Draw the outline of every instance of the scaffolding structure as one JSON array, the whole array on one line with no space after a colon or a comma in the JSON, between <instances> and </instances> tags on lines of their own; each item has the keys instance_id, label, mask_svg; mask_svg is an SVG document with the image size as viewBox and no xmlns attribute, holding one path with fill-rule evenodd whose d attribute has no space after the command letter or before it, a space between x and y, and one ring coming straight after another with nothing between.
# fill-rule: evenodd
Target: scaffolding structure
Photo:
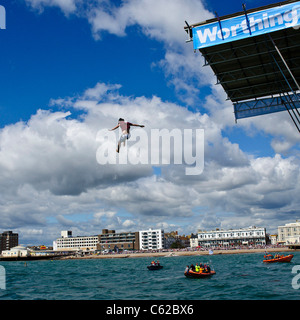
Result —
<instances>
[{"instance_id":1,"label":"scaffolding structure","mask_svg":"<svg viewBox=\"0 0 300 320\"><path fill-rule=\"evenodd\" d=\"M227 95L228 99L232 101L236 121L243 118L257 116L286 110L289 114L298 131L300 132L300 114L298 109L300 107L300 1L291 0L261 7L247 11L243 3L243 11L233 14L221 17L216 14L216 18L192 25L186 23L185 30L188 35L188 41L193 41L195 50L199 50L204 58L204 66L210 66L217 79L217 84L221 84Z\"/></svg>"}]
</instances>

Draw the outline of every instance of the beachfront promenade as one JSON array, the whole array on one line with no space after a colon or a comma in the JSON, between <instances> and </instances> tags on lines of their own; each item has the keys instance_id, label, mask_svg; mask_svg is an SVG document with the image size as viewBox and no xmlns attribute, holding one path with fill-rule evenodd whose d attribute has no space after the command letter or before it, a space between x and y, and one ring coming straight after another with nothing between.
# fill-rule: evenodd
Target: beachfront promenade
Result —
<instances>
[{"instance_id":1,"label":"beachfront promenade","mask_svg":"<svg viewBox=\"0 0 300 320\"><path fill-rule=\"evenodd\" d=\"M60 259L96 259L119 258L127 258L150 257L160 257L183 256L190 256L209 255L209 249L173 249L171 250L149 251L140 251L121 253L96 254L92 254L81 256L69 256L63 257ZM295 251L286 247L278 246L280 247L265 246L267 247L253 248L221 248L213 249L213 255L224 254L234 254L257 253L274 252L278 252Z\"/></svg>"}]
</instances>

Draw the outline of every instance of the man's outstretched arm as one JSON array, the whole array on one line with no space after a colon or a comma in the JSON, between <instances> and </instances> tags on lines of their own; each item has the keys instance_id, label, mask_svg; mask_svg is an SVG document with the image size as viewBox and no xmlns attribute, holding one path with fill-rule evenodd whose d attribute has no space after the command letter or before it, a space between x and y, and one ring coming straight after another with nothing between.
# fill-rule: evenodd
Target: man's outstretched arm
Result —
<instances>
[{"instance_id":1,"label":"man's outstretched arm","mask_svg":"<svg viewBox=\"0 0 300 320\"><path fill-rule=\"evenodd\" d=\"M112 131L118 128L120 125L118 123L118 125L108 131Z\"/></svg>"}]
</instances>

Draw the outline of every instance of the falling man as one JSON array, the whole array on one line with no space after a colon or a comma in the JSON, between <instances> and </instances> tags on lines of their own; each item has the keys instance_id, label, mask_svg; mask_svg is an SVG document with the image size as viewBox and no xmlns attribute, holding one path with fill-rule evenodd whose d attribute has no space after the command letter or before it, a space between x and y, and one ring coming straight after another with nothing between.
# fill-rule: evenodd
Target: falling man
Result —
<instances>
[{"instance_id":1,"label":"falling man","mask_svg":"<svg viewBox=\"0 0 300 320\"><path fill-rule=\"evenodd\" d=\"M122 141L124 145L125 147L125 141L129 139L131 135L130 134L130 128L131 126L144 127L144 125L133 124L129 122L125 122L124 119L120 118L119 117L118 125L108 131L112 131L120 127L122 131L122 134L119 140L116 152L119 153L120 148Z\"/></svg>"}]
</instances>

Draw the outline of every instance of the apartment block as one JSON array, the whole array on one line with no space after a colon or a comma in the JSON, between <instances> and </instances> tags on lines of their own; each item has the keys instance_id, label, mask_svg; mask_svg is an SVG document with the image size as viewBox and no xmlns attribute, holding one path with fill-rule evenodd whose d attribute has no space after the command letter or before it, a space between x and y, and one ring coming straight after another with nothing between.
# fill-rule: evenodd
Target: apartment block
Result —
<instances>
[{"instance_id":1,"label":"apartment block","mask_svg":"<svg viewBox=\"0 0 300 320\"><path fill-rule=\"evenodd\" d=\"M139 240L140 250L149 250L164 249L165 247L165 241L164 230L160 229L154 229L154 230L151 228L148 230L139 231Z\"/></svg>"},{"instance_id":2,"label":"apartment block","mask_svg":"<svg viewBox=\"0 0 300 320\"><path fill-rule=\"evenodd\" d=\"M117 233L113 230L103 229L102 234L98 235L98 241L97 250L102 250L100 251L107 250L139 250L139 232L123 232Z\"/></svg>"},{"instance_id":3,"label":"apartment block","mask_svg":"<svg viewBox=\"0 0 300 320\"><path fill-rule=\"evenodd\" d=\"M0 234L0 253L5 250L9 250L13 247L19 246L18 245L18 233L14 233L11 231L4 231L4 232Z\"/></svg>"}]
</instances>

